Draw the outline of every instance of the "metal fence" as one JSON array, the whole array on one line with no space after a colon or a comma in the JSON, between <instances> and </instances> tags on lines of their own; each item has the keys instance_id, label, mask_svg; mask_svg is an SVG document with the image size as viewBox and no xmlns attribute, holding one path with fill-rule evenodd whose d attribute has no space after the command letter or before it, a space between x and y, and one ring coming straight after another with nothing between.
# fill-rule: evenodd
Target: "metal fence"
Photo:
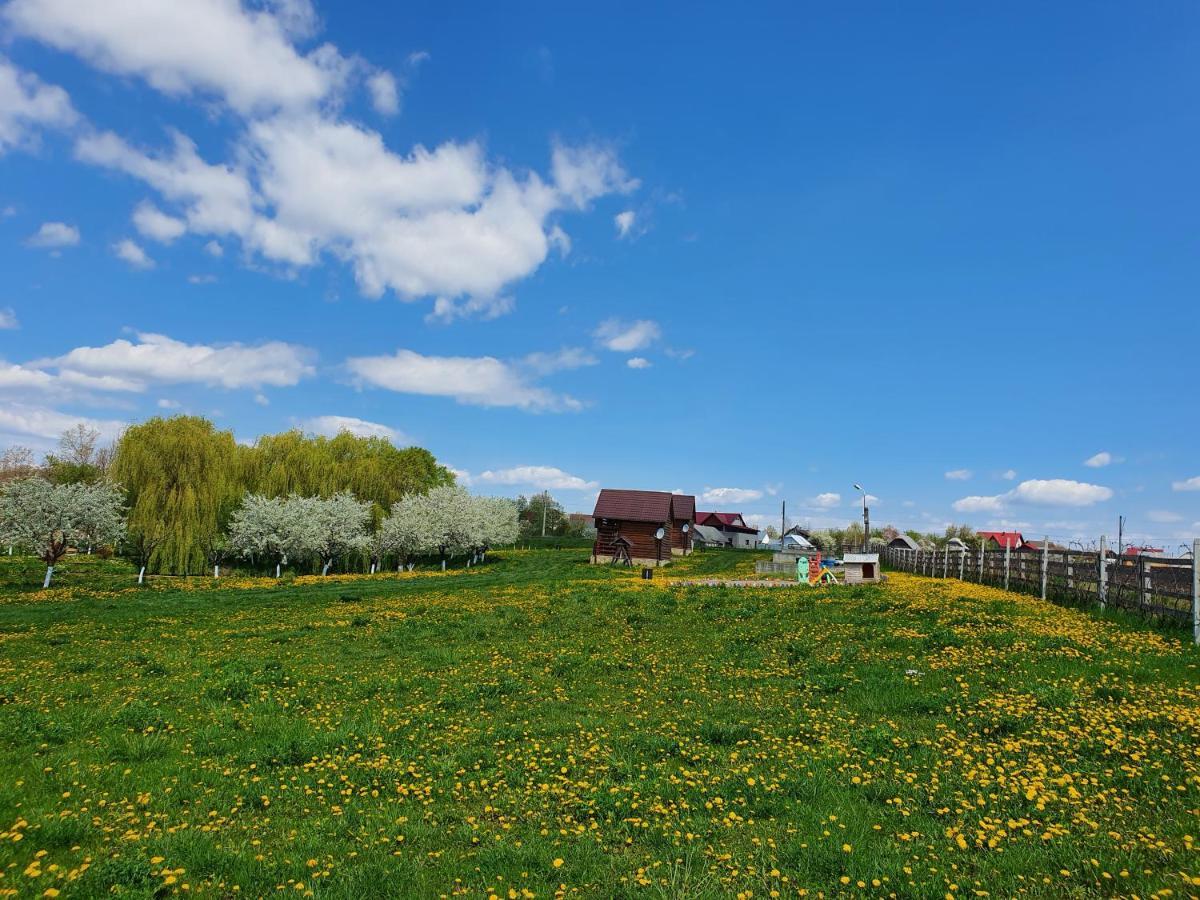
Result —
<instances>
[{"instance_id":1,"label":"metal fence","mask_svg":"<svg viewBox=\"0 0 1200 900\"><path fill-rule=\"evenodd\" d=\"M1119 556L1107 550L1102 537L1099 552L1052 548L1045 541L1040 549L980 549L963 551L953 549L917 550L889 547L881 549L883 562L891 568L929 577L952 578L1000 587L1054 601L1124 610L1164 623L1192 629L1194 643L1200 644L1200 571L1195 564L1200 551L1200 539L1194 541L1190 557L1166 558L1148 555Z\"/></svg>"}]
</instances>

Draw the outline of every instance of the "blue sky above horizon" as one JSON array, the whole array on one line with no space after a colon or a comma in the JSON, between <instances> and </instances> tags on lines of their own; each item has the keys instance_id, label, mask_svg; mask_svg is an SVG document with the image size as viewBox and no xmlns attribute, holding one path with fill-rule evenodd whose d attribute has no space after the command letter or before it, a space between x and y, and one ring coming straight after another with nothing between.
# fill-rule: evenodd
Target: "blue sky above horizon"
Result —
<instances>
[{"instance_id":1,"label":"blue sky above horizon","mask_svg":"<svg viewBox=\"0 0 1200 900\"><path fill-rule=\"evenodd\" d=\"M794 521L843 525L860 514L854 481L871 491L873 522L935 531L954 521L1092 541L1126 515L1131 536L1173 546L1200 533L1200 460L1194 394L1200 272L1196 223L1200 9L1193 4L1012 4L989 10L946 4L571 7L533 2L514 8L307 2L6 0L0 10L0 440L46 450L65 427L82 418L113 434L122 424L176 411L207 415L243 440L292 427L331 433L342 427L426 446L479 491L514 495L548 487L571 509L588 510L599 486L681 489L761 523L775 522L783 498Z\"/></svg>"}]
</instances>

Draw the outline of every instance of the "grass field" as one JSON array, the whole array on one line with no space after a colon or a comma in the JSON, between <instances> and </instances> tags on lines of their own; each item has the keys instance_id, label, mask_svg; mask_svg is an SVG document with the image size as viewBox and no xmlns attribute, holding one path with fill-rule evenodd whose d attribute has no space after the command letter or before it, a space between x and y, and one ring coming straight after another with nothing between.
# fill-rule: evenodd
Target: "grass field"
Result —
<instances>
[{"instance_id":1,"label":"grass field","mask_svg":"<svg viewBox=\"0 0 1200 900\"><path fill-rule=\"evenodd\" d=\"M753 572L751 554L705 551L644 582L633 573L586 566L586 551L510 551L466 572L328 578L172 581L134 588L115 563L77 563L75 577L51 592L7 589L0 598L0 895L161 897L169 894L322 896L643 897L896 895L904 897L1196 895L1200 890L1196 842L1200 796L1200 654L1175 636L983 587L895 574L885 587L753 590L670 587L669 578ZM85 566L98 566L93 590Z\"/></svg>"}]
</instances>

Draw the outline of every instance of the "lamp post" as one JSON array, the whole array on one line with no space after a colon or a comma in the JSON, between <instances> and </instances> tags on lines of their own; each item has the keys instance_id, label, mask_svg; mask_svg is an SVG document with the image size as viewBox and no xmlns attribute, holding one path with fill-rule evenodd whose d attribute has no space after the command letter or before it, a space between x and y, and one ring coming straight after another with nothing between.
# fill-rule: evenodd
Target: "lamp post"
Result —
<instances>
[{"instance_id":1,"label":"lamp post","mask_svg":"<svg viewBox=\"0 0 1200 900\"><path fill-rule=\"evenodd\" d=\"M870 530L869 523L869 511L867 503L867 494L860 484L856 483L852 486L862 494L863 510L863 528L864 532L863 545L863 552L869 551Z\"/></svg>"}]
</instances>

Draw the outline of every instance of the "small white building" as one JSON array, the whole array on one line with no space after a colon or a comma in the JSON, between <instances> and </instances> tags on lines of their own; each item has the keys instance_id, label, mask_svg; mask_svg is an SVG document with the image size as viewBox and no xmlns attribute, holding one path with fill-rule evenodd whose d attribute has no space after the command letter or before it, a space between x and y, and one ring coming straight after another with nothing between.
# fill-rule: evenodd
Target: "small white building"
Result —
<instances>
[{"instance_id":1,"label":"small white building","mask_svg":"<svg viewBox=\"0 0 1200 900\"><path fill-rule=\"evenodd\" d=\"M789 533L783 537L782 548L784 552L812 551L816 549L814 545L807 539L800 534Z\"/></svg>"}]
</instances>

